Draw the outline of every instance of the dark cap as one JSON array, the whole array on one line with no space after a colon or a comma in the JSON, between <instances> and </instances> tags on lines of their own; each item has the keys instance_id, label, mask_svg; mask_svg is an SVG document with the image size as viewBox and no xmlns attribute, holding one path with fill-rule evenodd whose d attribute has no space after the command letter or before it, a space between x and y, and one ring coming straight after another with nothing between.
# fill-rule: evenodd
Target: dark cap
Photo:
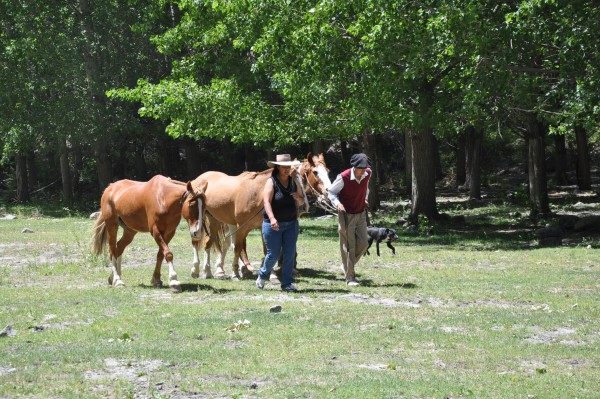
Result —
<instances>
[{"instance_id":1,"label":"dark cap","mask_svg":"<svg viewBox=\"0 0 600 399\"><path fill-rule=\"evenodd\" d=\"M362 169L371 167L371 163L369 158L368 158L366 154L362 153L358 153L360 154L353 154L350 160L350 165L353 167Z\"/></svg>"}]
</instances>

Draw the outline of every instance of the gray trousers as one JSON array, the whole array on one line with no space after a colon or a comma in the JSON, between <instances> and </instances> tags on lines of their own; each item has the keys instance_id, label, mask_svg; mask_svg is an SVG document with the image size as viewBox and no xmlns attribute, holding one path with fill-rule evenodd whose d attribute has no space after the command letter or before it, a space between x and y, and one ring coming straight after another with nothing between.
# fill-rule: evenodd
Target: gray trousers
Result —
<instances>
[{"instance_id":1,"label":"gray trousers","mask_svg":"<svg viewBox=\"0 0 600 399\"><path fill-rule=\"evenodd\" d=\"M355 279L355 266L366 251L368 246L366 211L361 213L357 214L351 214L344 212L338 212L338 230L340 241L340 248L343 270L345 275L346 283Z\"/></svg>"}]
</instances>

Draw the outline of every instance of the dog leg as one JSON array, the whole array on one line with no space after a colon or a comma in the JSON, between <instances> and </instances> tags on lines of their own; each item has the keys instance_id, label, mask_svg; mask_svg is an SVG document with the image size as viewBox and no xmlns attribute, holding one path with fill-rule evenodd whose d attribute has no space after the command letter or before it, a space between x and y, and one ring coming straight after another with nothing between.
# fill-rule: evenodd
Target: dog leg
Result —
<instances>
[{"instance_id":1,"label":"dog leg","mask_svg":"<svg viewBox=\"0 0 600 399\"><path fill-rule=\"evenodd\" d=\"M371 237L369 237L368 242L368 246L366 251L366 255L370 255L369 250L370 246L371 247L373 240Z\"/></svg>"},{"instance_id":2,"label":"dog leg","mask_svg":"<svg viewBox=\"0 0 600 399\"><path fill-rule=\"evenodd\" d=\"M393 254L395 255L395 248L392 246L391 242L387 242L387 246L391 249Z\"/></svg>"}]
</instances>

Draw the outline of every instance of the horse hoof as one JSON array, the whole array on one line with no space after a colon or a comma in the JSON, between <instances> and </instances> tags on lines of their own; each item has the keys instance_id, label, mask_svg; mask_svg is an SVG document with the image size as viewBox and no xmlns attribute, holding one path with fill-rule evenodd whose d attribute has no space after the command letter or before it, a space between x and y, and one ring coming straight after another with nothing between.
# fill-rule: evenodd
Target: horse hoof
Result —
<instances>
[{"instance_id":1,"label":"horse hoof","mask_svg":"<svg viewBox=\"0 0 600 399\"><path fill-rule=\"evenodd\" d=\"M191 276L193 278L199 278L200 276L199 272L195 271L196 270L192 269Z\"/></svg>"},{"instance_id":2,"label":"horse hoof","mask_svg":"<svg viewBox=\"0 0 600 399\"><path fill-rule=\"evenodd\" d=\"M232 281L240 281L240 277L235 275L234 274L231 278Z\"/></svg>"},{"instance_id":3,"label":"horse hoof","mask_svg":"<svg viewBox=\"0 0 600 399\"><path fill-rule=\"evenodd\" d=\"M175 292L182 292L182 290L180 282L176 280L172 280L169 285L172 291Z\"/></svg>"},{"instance_id":4,"label":"horse hoof","mask_svg":"<svg viewBox=\"0 0 600 399\"><path fill-rule=\"evenodd\" d=\"M242 268L242 278L245 279L253 279L254 277L253 271L250 269L246 268Z\"/></svg>"},{"instance_id":5,"label":"horse hoof","mask_svg":"<svg viewBox=\"0 0 600 399\"><path fill-rule=\"evenodd\" d=\"M122 280L118 280L114 282L113 287L118 288L126 287L125 286L125 285Z\"/></svg>"},{"instance_id":6,"label":"horse hoof","mask_svg":"<svg viewBox=\"0 0 600 399\"><path fill-rule=\"evenodd\" d=\"M213 273L209 273L205 274L204 278L207 279L212 279L214 278L212 274Z\"/></svg>"},{"instance_id":7,"label":"horse hoof","mask_svg":"<svg viewBox=\"0 0 600 399\"><path fill-rule=\"evenodd\" d=\"M108 283L111 287L113 284L113 279L111 275L108 279Z\"/></svg>"},{"instance_id":8,"label":"horse hoof","mask_svg":"<svg viewBox=\"0 0 600 399\"><path fill-rule=\"evenodd\" d=\"M225 273L220 273L218 272L213 276L217 279L223 280L227 279L227 275L226 277Z\"/></svg>"}]
</instances>

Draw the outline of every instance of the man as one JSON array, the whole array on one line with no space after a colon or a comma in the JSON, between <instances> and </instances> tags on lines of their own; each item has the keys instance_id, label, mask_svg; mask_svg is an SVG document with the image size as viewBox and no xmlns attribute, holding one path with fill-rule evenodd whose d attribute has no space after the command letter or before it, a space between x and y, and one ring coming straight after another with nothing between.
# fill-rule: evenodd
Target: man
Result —
<instances>
[{"instance_id":1,"label":"man","mask_svg":"<svg viewBox=\"0 0 600 399\"><path fill-rule=\"evenodd\" d=\"M368 246L367 224L366 213L369 180L371 175L370 162L368 157L364 153L352 155L350 162L351 168L339 174L328 190L329 199L338 211L338 228L343 269L347 285L351 287L360 286L355 277L355 265L367 250Z\"/></svg>"}]
</instances>

